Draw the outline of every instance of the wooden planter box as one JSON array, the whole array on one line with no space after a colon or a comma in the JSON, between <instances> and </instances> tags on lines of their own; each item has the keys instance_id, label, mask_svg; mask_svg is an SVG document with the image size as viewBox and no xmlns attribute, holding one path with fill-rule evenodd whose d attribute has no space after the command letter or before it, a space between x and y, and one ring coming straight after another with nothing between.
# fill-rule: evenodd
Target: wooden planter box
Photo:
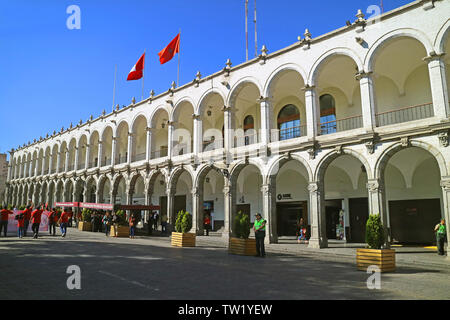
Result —
<instances>
[{"instance_id":1,"label":"wooden planter box","mask_svg":"<svg viewBox=\"0 0 450 320\"><path fill-rule=\"evenodd\" d=\"M125 226L120 226L114 227L116 226L111 226L110 232L110 236L113 237L129 237L130 235L130 231L129 227Z\"/></svg>"},{"instance_id":2,"label":"wooden planter box","mask_svg":"<svg viewBox=\"0 0 450 320\"><path fill-rule=\"evenodd\" d=\"M236 238L230 237L229 241L229 245L228 252L232 254L248 256L255 256L257 255L256 246L256 239L248 239Z\"/></svg>"},{"instance_id":3,"label":"wooden planter box","mask_svg":"<svg viewBox=\"0 0 450 320\"><path fill-rule=\"evenodd\" d=\"M171 245L177 247L195 247L196 239L196 235L193 233L184 233L172 232L171 241Z\"/></svg>"},{"instance_id":4,"label":"wooden planter box","mask_svg":"<svg viewBox=\"0 0 450 320\"><path fill-rule=\"evenodd\" d=\"M80 221L78 225L78 230L83 231L92 231L92 224L89 222L84 222Z\"/></svg>"},{"instance_id":5,"label":"wooden planter box","mask_svg":"<svg viewBox=\"0 0 450 320\"><path fill-rule=\"evenodd\" d=\"M395 271L396 267L395 260L395 250L389 249L379 249L381 250L373 249L357 249L357 256L356 254L357 262L357 266L358 270L367 271L367 267L374 265L380 268L380 272L391 272Z\"/></svg>"}]
</instances>

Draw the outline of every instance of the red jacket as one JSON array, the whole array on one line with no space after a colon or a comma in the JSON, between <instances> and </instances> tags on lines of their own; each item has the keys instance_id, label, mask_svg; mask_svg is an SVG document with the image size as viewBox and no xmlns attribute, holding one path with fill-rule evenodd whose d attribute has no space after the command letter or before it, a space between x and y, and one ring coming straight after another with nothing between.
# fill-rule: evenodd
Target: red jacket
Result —
<instances>
[{"instance_id":1,"label":"red jacket","mask_svg":"<svg viewBox=\"0 0 450 320\"><path fill-rule=\"evenodd\" d=\"M3 209L0 211L1 217L1 221L8 221L8 215L13 214L13 212L9 210Z\"/></svg>"},{"instance_id":2,"label":"red jacket","mask_svg":"<svg viewBox=\"0 0 450 320\"><path fill-rule=\"evenodd\" d=\"M56 223L58 219L57 214L58 213L54 211L50 211L52 212L49 212L48 217L48 222L51 223Z\"/></svg>"},{"instance_id":3,"label":"red jacket","mask_svg":"<svg viewBox=\"0 0 450 320\"><path fill-rule=\"evenodd\" d=\"M25 209L23 213L24 215L24 220L28 220L26 221L30 220L31 216L32 209L31 208L29 209Z\"/></svg>"},{"instance_id":4,"label":"red jacket","mask_svg":"<svg viewBox=\"0 0 450 320\"><path fill-rule=\"evenodd\" d=\"M24 220L24 215L22 215L22 218L17 219L18 223L18 225L16 226L20 227L24 227L24 222L25 218Z\"/></svg>"},{"instance_id":5,"label":"red jacket","mask_svg":"<svg viewBox=\"0 0 450 320\"><path fill-rule=\"evenodd\" d=\"M65 211L61 214L60 221L61 219L61 223L68 223L69 217L70 217L70 213Z\"/></svg>"},{"instance_id":6,"label":"red jacket","mask_svg":"<svg viewBox=\"0 0 450 320\"><path fill-rule=\"evenodd\" d=\"M43 210L42 210L37 209L35 210L31 213L31 217L32 223L39 223L40 225L41 220L41 216L43 212Z\"/></svg>"}]
</instances>

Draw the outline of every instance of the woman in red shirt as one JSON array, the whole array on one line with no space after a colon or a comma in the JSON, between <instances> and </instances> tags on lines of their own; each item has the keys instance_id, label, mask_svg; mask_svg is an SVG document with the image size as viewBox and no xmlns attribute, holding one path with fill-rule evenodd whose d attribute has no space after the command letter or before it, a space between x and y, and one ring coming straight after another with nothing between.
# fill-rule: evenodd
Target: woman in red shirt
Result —
<instances>
[{"instance_id":1,"label":"woman in red shirt","mask_svg":"<svg viewBox=\"0 0 450 320\"><path fill-rule=\"evenodd\" d=\"M60 220L59 218L60 227L62 235L62 237L65 237L66 235L68 222L70 217L70 213L66 211L64 211L61 215Z\"/></svg>"},{"instance_id":2,"label":"woman in red shirt","mask_svg":"<svg viewBox=\"0 0 450 320\"><path fill-rule=\"evenodd\" d=\"M135 238L135 230L137 222L136 220L137 220L135 215L136 214L132 213L129 220L130 232L130 238L133 239Z\"/></svg>"}]
</instances>

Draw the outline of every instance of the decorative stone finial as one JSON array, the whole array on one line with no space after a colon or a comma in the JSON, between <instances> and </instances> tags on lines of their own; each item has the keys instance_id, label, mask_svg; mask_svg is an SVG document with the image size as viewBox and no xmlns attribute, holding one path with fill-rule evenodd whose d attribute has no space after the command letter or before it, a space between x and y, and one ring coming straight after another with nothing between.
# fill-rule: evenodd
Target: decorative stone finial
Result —
<instances>
[{"instance_id":1,"label":"decorative stone finial","mask_svg":"<svg viewBox=\"0 0 450 320\"><path fill-rule=\"evenodd\" d=\"M196 80L200 80L202 76L199 70L196 74Z\"/></svg>"},{"instance_id":2,"label":"decorative stone finial","mask_svg":"<svg viewBox=\"0 0 450 320\"><path fill-rule=\"evenodd\" d=\"M261 51L261 55L260 53L259 57L262 61L260 63L261 65L265 64L268 55L267 54L268 50L266 46L264 45L263 44Z\"/></svg>"},{"instance_id":3,"label":"decorative stone finial","mask_svg":"<svg viewBox=\"0 0 450 320\"><path fill-rule=\"evenodd\" d=\"M155 94L155 91L152 89L150 92L150 97L152 100Z\"/></svg>"},{"instance_id":4,"label":"decorative stone finial","mask_svg":"<svg viewBox=\"0 0 450 320\"><path fill-rule=\"evenodd\" d=\"M312 36L309 30L310 29L306 29L304 35L306 41L310 41L312 40L311 36Z\"/></svg>"},{"instance_id":5,"label":"decorative stone finial","mask_svg":"<svg viewBox=\"0 0 450 320\"><path fill-rule=\"evenodd\" d=\"M90 118L89 118L91 122L93 119L93 115L90 115Z\"/></svg>"},{"instance_id":6,"label":"decorative stone finial","mask_svg":"<svg viewBox=\"0 0 450 320\"><path fill-rule=\"evenodd\" d=\"M103 109L102 114L103 116L106 115L106 111L107 110Z\"/></svg>"},{"instance_id":7,"label":"decorative stone finial","mask_svg":"<svg viewBox=\"0 0 450 320\"><path fill-rule=\"evenodd\" d=\"M118 103L116 106L116 111L119 111L120 109L120 107Z\"/></svg>"},{"instance_id":8,"label":"decorative stone finial","mask_svg":"<svg viewBox=\"0 0 450 320\"><path fill-rule=\"evenodd\" d=\"M361 9L358 9L356 17L358 18L357 22L364 22L365 20L364 18L365 16Z\"/></svg>"},{"instance_id":9,"label":"decorative stone finial","mask_svg":"<svg viewBox=\"0 0 450 320\"><path fill-rule=\"evenodd\" d=\"M61 133L64 132L64 127L61 128Z\"/></svg>"},{"instance_id":10,"label":"decorative stone finial","mask_svg":"<svg viewBox=\"0 0 450 320\"><path fill-rule=\"evenodd\" d=\"M72 121L70 124L70 127L68 128L72 129L73 127Z\"/></svg>"},{"instance_id":11,"label":"decorative stone finial","mask_svg":"<svg viewBox=\"0 0 450 320\"><path fill-rule=\"evenodd\" d=\"M135 97L133 97L131 101L133 105L134 105L136 101Z\"/></svg>"}]
</instances>

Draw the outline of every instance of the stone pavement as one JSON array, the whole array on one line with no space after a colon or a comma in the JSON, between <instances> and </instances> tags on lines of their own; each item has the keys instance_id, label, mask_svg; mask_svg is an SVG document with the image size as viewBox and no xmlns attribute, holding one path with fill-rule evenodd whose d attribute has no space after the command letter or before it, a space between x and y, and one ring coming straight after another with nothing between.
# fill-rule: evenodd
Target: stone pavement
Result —
<instances>
[{"instance_id":1,"label":"stone pavement","mask_svg":"<svg viewBox=\"0 0 450 320\"><path fill-rule=\"evenodd\" d=\"M308 248L308 244L298 244L296 240L291 237L281 237L278 244L266 244L266 251L269 253L278 253L305 257L312 256L316 258L325 260L330 259L334 261L353 262L356 264L356 248L365 248L365 244L350 243L346 243L342 241L329 240L329 248L319 249ZM437 255L435 247L413 246L397 246L395 245L391 247L396 251L396 262L397 266L412 266L442 269L450 269L450 257ZM225 238L222 237L221 233L215 232L210 232L210 236L197 236L196 240L198 246L207 247L210 245L227 248L228 244ZM169 241L170 237L164 237L160 238ZM155 232L155 235L160 235L160 232ZM145 239L145 236L140 238Z\"/></svg>"},{"instance_id":2,"label":"stone pavement","mask_svg":"<svg viewBox=\"0 0 450 320\"><path fill-rule=\"evenodd\" d=\"M227 245L223 238L217 235L197 237L197 246L193 248L171 248L170 237L152 236L139 236L134 239L105 237L103 233L82 232L70 227L67 238L53 237L44 232L38 240L28 237L20 240L16 237L0 238L0 300L7 299L163 299L202 300L214 299L249 300L262 299L289 300L324 299L450 299L450 269L441 267L421 267L404 263L393 273L381 274L381 290L371 290L367 287L368 273L356 270L353 248L332 248L321 250L309 250L283 238L280 244L267 246L268 255L266 259L227 254ZM66 284L68 277L66 269L73 264L80 267L82 280L81 290L69 290Z\"/></svg>"},{"instance_id":3,"label":"stone pavement","mask_svg":"<svg viewBox=\"0 0 450 320\"><path fill-rule=\"evenodd\" d=\"M339 241L329 240L329 248L319 249L314 249L310 248L305 244L298 244L295 239L285 238L280 238L278 244L266 244L266 251L269 253L283 253L291 255L295 255L304 257L311 256L325 260L330 259L356 263L356 248L365 248L365 244L346 243ZM392 247L396 252L396 262L397 266L410 266L442 269L441 268L450 270L450 257L437 255L436 249L428 247L408 246L394 246ZM226 241L220 234L214 233L210 233L210 237L202 236L197 236L197 243L203 246L210 244L220 245L224 247L228 245Z\"/></svg>"}]
</instances>

